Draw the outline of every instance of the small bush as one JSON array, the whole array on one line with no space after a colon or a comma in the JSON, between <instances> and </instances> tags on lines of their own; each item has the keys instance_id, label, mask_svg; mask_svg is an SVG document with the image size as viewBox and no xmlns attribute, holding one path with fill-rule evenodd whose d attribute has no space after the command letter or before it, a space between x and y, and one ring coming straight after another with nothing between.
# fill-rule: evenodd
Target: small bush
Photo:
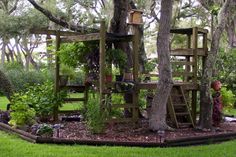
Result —
<instances>
[{"instance_id":1,"label":"small bush","mask_svg":"<svg viewBox=\"0 0 236 157\"><path fill-rule=\"evenodd\" d=\"M231 90L226 90L228 89L224 87L221 89L222 101L223 105L225 110L228 110L233 108L236 100L235 96Z\"/></svg>"},{"instance_id":2,"label":"small bush","mask_svg":"<svg viewBox=\"0 0 236 157\"><path fill-rule=\"evenodd\" d=\"M99 104L100 101L98 97L98 96L93 97L95 98L90 98L87 104L87 109L86 116L87 124L92 133L102 133L104 131L105 123L106 118L105 113L103 113L101 112L100 103Z\"/></svg>"},{"instance_id":3,"label":"small bush","mask_svg":"<svg viewBox=\"0 0 236 157\"><path fill-rule=\"evenodd\" d=\"M36 113L34 109L29 107L28 102L27 104L28 99L27 96L20 93L15 93L12 97L12 104L11 109L14 111L10 113L11 119L9 123L12 125L18 127L16 126L32 125L34 123L35 119L35 113Z\"/></svg>"},{"instance_id":4,"label":"small bush","mask_svg":"<svg viewBox=\"0 0 236 157\"><path fill-rule=\"evenodd\" d=\"M44 84L40 85L40 84L28 87L27 90L17 93L14 95L12 103L12 109L16 108L18 104L20 104L26 108L32 107L31 108L34 110L36 115L38 116L42 119L46 119L52 116L55 105L61 106L63 102L63 98L67 97L66 96L66 93L62 91L63 92L59 92L56 96L54 93L54 87L52 82L45 82Z\"/></svg>"}]
</instances>

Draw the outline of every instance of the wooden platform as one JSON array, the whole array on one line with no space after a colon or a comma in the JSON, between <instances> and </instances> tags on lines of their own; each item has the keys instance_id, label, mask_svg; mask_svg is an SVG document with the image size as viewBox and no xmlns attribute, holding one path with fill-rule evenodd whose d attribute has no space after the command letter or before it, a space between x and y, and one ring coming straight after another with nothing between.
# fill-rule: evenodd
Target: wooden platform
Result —
<instances>
[{"instance_id":1,"label":"wooden platform","mask_svg":"<svg viewBox=\"0 0 236 157\"><path fill-rule=\"evenodd\" d=\"M199 88L199 84L195 83L187 82L174 82L174 86L182 86L184 90L198 90ZM156 89L157 87L157 83L159 82L151 82L147 83L140 83L136 84L136 85L139 90L144 89Z\"/></svg>"}]
</instances>

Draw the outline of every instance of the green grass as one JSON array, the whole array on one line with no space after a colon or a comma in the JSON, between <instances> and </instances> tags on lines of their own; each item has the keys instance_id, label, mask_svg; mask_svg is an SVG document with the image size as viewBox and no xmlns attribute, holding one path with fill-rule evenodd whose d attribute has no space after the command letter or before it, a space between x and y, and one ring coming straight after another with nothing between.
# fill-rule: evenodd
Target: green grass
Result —
<instances>
[{"instance_id":1,"label":"green grass","mask_svg":"<svg viewBox=\"0 0 236 157\"><path fill-rule=\"evenodd\" d=\"M7 133L0 132L0 147L1 157L20 157L18 156L27 157L33 157L31 156L38 157L103 157L107 156L116 157L191 157L235 157L236 155L236 141L227 142L220 144L216 144L204 146L185 147L173 148L147 148L127 147L123 147L93 146L72 145L68 146L64 145L40 144L35 144L29 143L20 139L15 136L6 134Z\"/></svg>"}]
</instances>

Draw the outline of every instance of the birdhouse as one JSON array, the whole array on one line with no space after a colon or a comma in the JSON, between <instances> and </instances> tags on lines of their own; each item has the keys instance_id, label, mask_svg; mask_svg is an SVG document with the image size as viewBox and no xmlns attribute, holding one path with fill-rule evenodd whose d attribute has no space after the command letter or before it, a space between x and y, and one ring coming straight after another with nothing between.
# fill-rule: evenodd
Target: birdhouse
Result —
<instances>
[{"instance_id":1,"label":"birdhouse","mask_svg":"<svg viewBox=\"0 0 236 157\"><path fill-rule=\"evenodd\" d=\"M129 17L129 23L132 24L142 24L143 23L142 19L142 15L143 11L141 10L132 9L130 12Z\"/></svg>"}]
</instances>

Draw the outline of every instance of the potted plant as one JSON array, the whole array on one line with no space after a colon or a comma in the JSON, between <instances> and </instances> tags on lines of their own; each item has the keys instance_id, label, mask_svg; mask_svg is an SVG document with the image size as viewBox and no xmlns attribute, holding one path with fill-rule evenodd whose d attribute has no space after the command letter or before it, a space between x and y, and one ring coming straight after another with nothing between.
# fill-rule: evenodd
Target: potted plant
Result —
<instances>
[{"instance_id":1,"label":"potted plant","mask_svg":"<svg viewBox=\"0 0 236 157\"><path fill-rule=\"evenodd\" d=\"M110 67L106 67L105 70L105 81L108 82L112 82L112 69Z\"/></svg>"}]
</instances>

